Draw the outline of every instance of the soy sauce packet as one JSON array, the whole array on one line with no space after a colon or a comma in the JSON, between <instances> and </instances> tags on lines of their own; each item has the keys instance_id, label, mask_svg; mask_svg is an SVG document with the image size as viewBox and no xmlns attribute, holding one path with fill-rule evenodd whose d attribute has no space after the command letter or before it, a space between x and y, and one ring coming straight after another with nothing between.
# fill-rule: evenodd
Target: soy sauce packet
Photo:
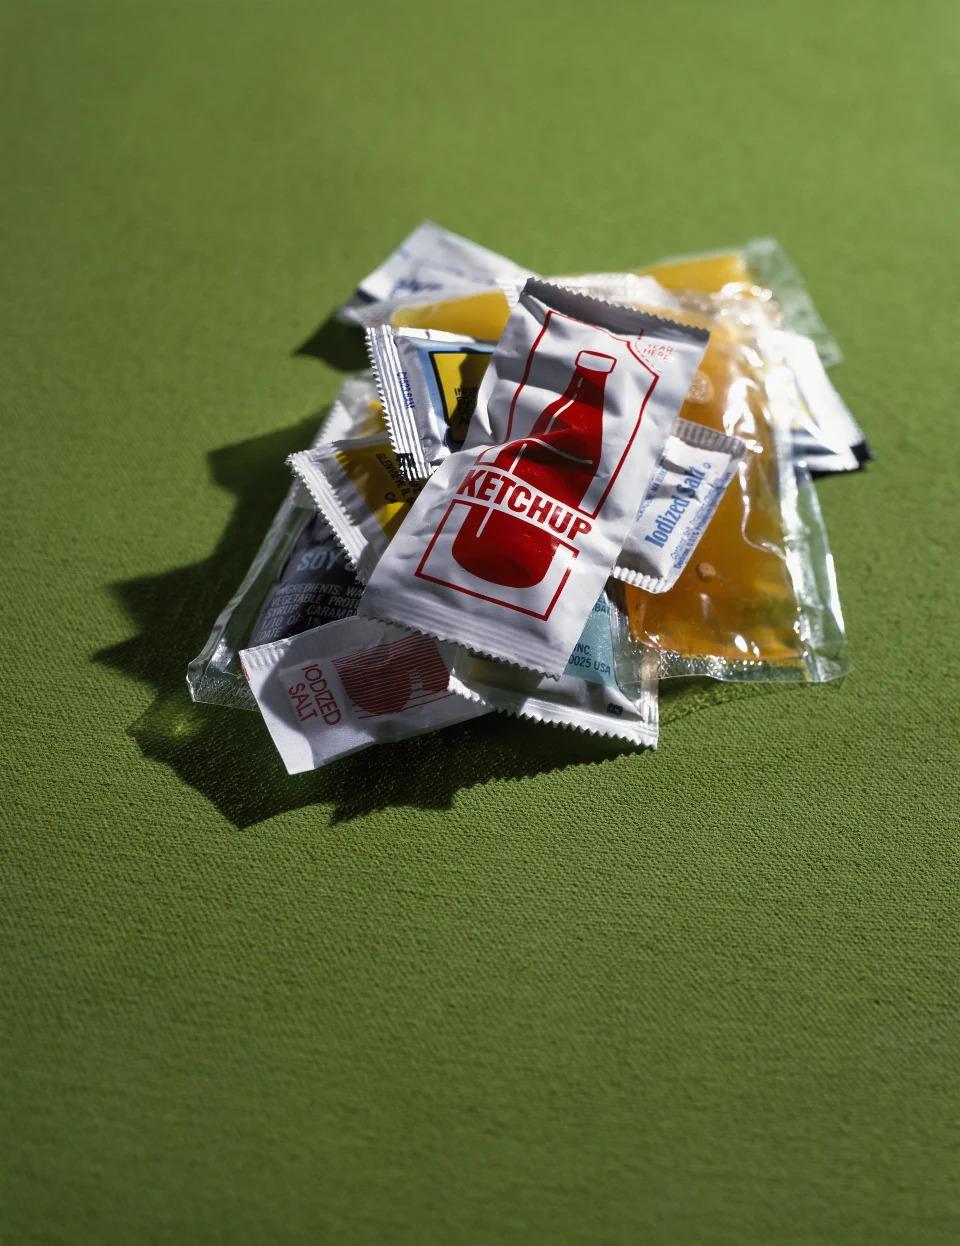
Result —
<instances>
[{"instance_id":1,"label":"soy sauce packet","mask_svg":"<svg viewBox=\"0 0 960 1246\"><path fill-rule=\"evenodd\" d=\"M241 583L214 622L203 649L188 665L186 680L192 700L253 711L257 708L240 667L239 650L245 645L279 638L355 612L361 586L327 523L319 519L307 489L294 480L275 515ZM362 428L383 427L376 387L370 375L347 376L313 444L319 445L332 435L356 437Z\"/></svg>"},{"instance_id":2,"label":"soy sauce packet","mask_svg":"<svg viewBox=\"0 0 960 1246\"><path fill-rule=\"evenodd\" d=\"M449 690L450 648L429 637L377 621L353 618L330 623L285 640L243 650L240 656L246 678L272 738L290 775L309 771L374 744L421 734L486 714L489 707Z\"/></svg>"}]
</instances>

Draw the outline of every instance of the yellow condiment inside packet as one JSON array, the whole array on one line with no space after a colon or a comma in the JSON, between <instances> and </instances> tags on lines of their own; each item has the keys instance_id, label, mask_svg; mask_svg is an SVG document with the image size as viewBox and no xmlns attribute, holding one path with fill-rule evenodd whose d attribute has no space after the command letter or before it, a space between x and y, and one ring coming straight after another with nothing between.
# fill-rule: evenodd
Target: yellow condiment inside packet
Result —
<instances>
[{"instance_id":1,"label":"yellow condiment inside packet","mask_svg":"<svg viewBox=\"0 0 960 1246\"><path fill-rule=\"evenodd\" d=\"M419 485L413 485L404 478L400 472L395 454L385 437L375 444L357 445L341 448L334 447L335 457L368 511L375 519L390 540L419 492Z\"/></svg>"},{"instance_id":2,"label":"yellow condiment inside packet","mask_svg":"<svg viewBox=\"0 0 960 1246\"><path fill-rule=\"evenodd\" d=\"M802 658L797 598L787 562L780 502L778 459L770 400L763 378L763 360L731 327L725 334L715 330L680 417L744 439L749 448L736 479L723 497L694 554L671 590L655 595L626 585L623 592L633 638L661 651L692 657L708 656L738 661L781 661Z\"/></svg>"},{"instance_id":3,"label":"yellow condiment inside packet","mask_svg":"<svg viewBox=\"0 0 960 1246\"><path fill-rule=\"evenodd\" d=\"M391 323L394 327L425 328L436 329L485 341L497 341L502 333L511 312L506 296L498 290L444 301L400 308L392 312Z\"/></svg>"},{"instance_id":4,"label":"yellow condiment inside packet","mask_svg":"<svg viewBox=\"0 0 960 1246\"><path fill-rule=\"evenodd\" d=\"M751 283L751 275L743 255L739 251L721 254L709 254L661 262L650 266L634 270L640 275L651 276L661 285L672 291L692 290L707 294L718 292L728 285L742 285Z\"/></svg>"}]
</instances>

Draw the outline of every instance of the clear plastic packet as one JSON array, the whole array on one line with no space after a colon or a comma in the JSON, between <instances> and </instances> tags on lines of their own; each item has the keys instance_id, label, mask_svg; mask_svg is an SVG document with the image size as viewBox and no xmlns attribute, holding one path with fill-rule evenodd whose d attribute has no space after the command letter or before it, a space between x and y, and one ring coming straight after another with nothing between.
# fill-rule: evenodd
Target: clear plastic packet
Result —
<instances>
[{"instance_id":1,"label":"clear plastic packet","mask_svg":"<svg viewBox=\"0 0 960 1246\"><path fill-rule=\"evenodd\" d=\"M189 663L186 678L192 700L253 711L257 708L240 666L239 651L246 644L274 638L271 632L289 626L292 631L312 627L329 618L346 617L354 613L361 588L328 527L316 519L316 509L304 486L293 481L239 587L217 617L202 651ZM351 435L374 418L379 408L376 387L370 375L347 377L313 444L320 445L332 433Z\"/></svg>"},{"instance_id":2,"label":"clear plastic packet","mask_svg":"<svg viewBox=\"0 0 960 1246\"><path fill-rule=\"evenodd\" d=\"M386 432L386 424L382 405L372 372L367 372L346 377L334 402L323 424L318 441L326 443L340 440L360 438Z\"/></svg>"},{"instance_id":3,"label":"clear plastic packet","mask_svg":"<svg viewBox=\"0 0 960 1246\"><path fill-rule=\"evenodd\" d=\"M613 571L613 577L653 593L664 592L672 586L688 562L747 451L744 440L687 420L678 419L666 442L661 458Z\"/></svg>"},{"instance_id":4,"label":"clear plastic packet","mask_svg":"<svg viewBox=\"0 0 960 1246\"><path fill-rule=\"evenodd\" d=\"M527 283L487 369L463 450L447 458L426 485L372 574L359 608L362 615L387 619L549 675L560 675L613 566L707 343L709 332L532 280Z\"/></svg>"},{"instance_id":5,"label":"clear plastic packet","mask_svg":"<svg viewBox=\"0 0 960 1246\"><path fill-rule=\"evenodd\" d=\"M289 465L331 527L350 562L365 583L420 491L420 484L407 481L400 470L398 460L388 437L381 434L367 438L324 444L289 456Z\"/></svg>"},{"instance_id":6,"label":"clear plastic packet","mask_svg":"<svg viewBox=\"0 0 960 1246\"><path fill-rule=\"evenodd\" d=\"M701 367L712 383L710 397L698 413L701 420L747 440L749 450L689 563L670 590L657 595L629 585L621 585L620 651L641 664L648 648L658 652L660 678L692 674L740 682L792 680L819 682L842 676L850 667L833 567L816 493L804 464L793 461L789 406L798 399L792 373L784 365L765 362L745 341L714 335Z\"/></svg>"},{"instance_id":7,"label":"clear plastic packet","mask_svg":"<svg viewBox=\"0 0 960 1246\"><path fill-rule=\"evenodd\" d=\"M444 457L462 447L476 404L479 387L494 348L492 344L435 330L399 329L383 326L367 329L367 346L389 434L402 471L410 480L425 480Z\"/></svg>"},{"instance_id":8,"label":"clear plastic packet","mask_svg":"<svg viewBox=\"0 0 960 1246\"><path fill-rule=\"evenodd\" d=\"M406 305L421 303L428 299L446 299L494 290L498 279L511 276L527 277L532 274L505 257L429 221L423 221L380 266L361 281L352 298L340 309L339 318L349 322L364 324L384 323L393 311Z\"/></svg>"},{"instance_id":9,"label":"clear plastic packet","mask_svg":"<svg viewBox=\"0 0 960 1246\"><path fill-rule=\"evenodd\" d=\"M794 458L803 462L813 475L837 474L857 470L873 457L863 432L829 378L814 341L807 337L783 329L772 333L772 339L793 375L797 390L798 403L791 429Z\"/></svg>"},{"instance_id":10,"label":"clear plastic packet","mask_svg":"<svg viewBox=\"0 0 960 1246\"><path fill-rule=\"evenodd\" d=\"M737 247L668 258L635 270L638 274L655 278L667 290L748 296L776 307L781 327L813 339L825 366L831 366L842 361L842 353L838 344L818 313L801 275L778 242L772 238L757 238Z\"/></svg>"},{"instance_id":11,"label":"clear plastic packet","mask_svg":"<svg viewBox=\"0 0 960 1246\"><path fill-rule=\"evenodd\" d=\"M250 689L289 774L306 772L377 743L418 735L485 714L489 708L449 690L450 648L431 638L368 619L350 618L329 624L274 643L243 650L240 656Z\"/></svg>"},{"instance_id":12,"label":"clear plastic packet","mask_svg":"<svg viewBox=\"0 0 960 1246\"><path fill-rule=\"evenodd\" d=\"M755 288L731 284L720 293L710 295L691 290L667 292L657 299L653 290L644 305L710 325L715 334L728 328L734 336L752 335L751 348L770 365L785 365L793 375L793 398L783 409L789 416L794 455L818 475L855 471L872 457L864 435L829 378L814 340L783 327L785 318L776 302Z\"/></svg>"},{"instance_id":13,"label":"clear plastic packet","mask_svg":"<svg viewBox=\"0 0 960 1246\"><path fill-rule=\"evenodd\" d=\"M562 676L552 679L507 663L472 654L461 647L457 649L451 671L450 688L489 707L533 720L571 727L594 734L622 739L639 746L656 747L658 737L657 658L652 652L639 665L639 685L630 695L619 685L615 671L614 640L611 624L611 606L605 590L596 602Z\"/></svg>"}]
</instances>

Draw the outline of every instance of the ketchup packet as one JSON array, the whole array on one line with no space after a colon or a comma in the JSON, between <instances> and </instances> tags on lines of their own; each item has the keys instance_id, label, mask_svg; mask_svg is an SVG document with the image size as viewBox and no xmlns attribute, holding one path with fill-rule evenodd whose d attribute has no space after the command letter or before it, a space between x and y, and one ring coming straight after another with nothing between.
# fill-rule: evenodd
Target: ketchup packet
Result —
<instances>
[{"instance_id":1,"label":"ketchup packet","mask_svg":"<svg viewBox=\"0 0 960 1246\"><path fill-rule=\"evenodd\" d=\"M366 580L419 493L421 485L408 482L401 474L396 455L387 436L381 434L366 438L325 444L291 455L288 462L295 475L306 488L333 531L360 578Z\"/></svg>"},{"instance_id":2,"label":"ketchup packet","mask_svg":"<svg viewBox=\"0 0 960 1246\"><path fill-rule=\"evenodd\" d=\"M433 330L403 329L381 326L367 330L367 346L389 433L402 471L411 480L425 480L442 459L463 446L480 387L494 346L475 339Z\"/></svg>"},{"instance_id":3,"label":"ketchup packet","mask_svg":"<svg viewBox=\"0 0 960 1246\"><path fill-rule=\"evenodd\" d=\"M533 280L527 283L487 369L463 450L447 458L427 484L375 569L359 606L363 616L384 618L549 675L560 676L622 546L710 336L708 332Z\"/></svg>"},{"instance_id":4,"label":"ketchup packet","mask_svg":"<svg viewBox=\"0 0 960 1246\"><path fill-rule=\"evenodd\" d=\"M339 318L349 322L367 324L389 321L390 312L402 306L497 289L497 279L519 276L524 278L532 274L505 257L429 221L423 221L380 266L361 281L351 299L340 309Z\"/></svg>"},{"instance_id":5,"label":"ketchup packet","mask_svg":"<svg viewBox=\"0 0 960 1246\"><path fill-rule=\"evenodd\" d=\"M630 696L617 682L613 649L617 636L611 629L611 604L605 591L598 599L562 675L556 680L505 662L484 658L459 647L453 662L450 688L491 708L538 721L573 727L590 733L627 740L633 744L656 747L658 735L658 656L650 651L648 661L640 666L640 687Z\"/></svg>"},{"instance_id":6,"label":"ketchup packet","mask_svg":"<svg viewBox=\"0 0 960 1246\"><path fill-rule=\"evenodd\" d=\"M384 410L399 465L412 466L417 479L426 479L434 467L452 452L450 434L455 430L460 445L464 440L478 389L493 347L472 354L463 352L473 340L429 331L397 330L384 326L368 331L368 342L375 376L384 399ZM665 446L665 451L612 573L615 577L657 593L670 587L689 558L746 449L746 443L689 421L678 420ZM300 468L318 457L309 453L291 464L314 494L318 504L339 532L338 524L323 497ZM451 406L464 403L453 429L448 429ZM349 554L357 564L363 544L356 550L343 538ZM361 518L353 518L354 539L360 539ZM691 388L709 383L699 372ZM593 288L602 288L601 277L589 277ZM377 558L386 545L378 540ZM372 563L366 563L360 572L372 570Z\"/></svg>"},{"instance_id":7,"label":"ketchup packet","mask_svg":"<svg viewBox=\"0 0 960 1246\"><path fill-rule=\"evenodd\" d=\"M673 585L690 558L747 451L746 441L684 419L678 419L667 441L658 466L613 571L615 578L655 593L665 591Z\"/></svg>"},{"instance_id":8,"label":"ketchup packet","mask_svg":"<svg viewBox=\"0 0 960 1246\"><path fill-rule=\"evenodd\" d=\"M244 650L240 656L251 691L289 774L303 773L379 742L407 738L482 715L489 708L449 690L449 648L429 637L368 619L347 619L310 630L290 639Z\"/></svg>"}]
</instances>

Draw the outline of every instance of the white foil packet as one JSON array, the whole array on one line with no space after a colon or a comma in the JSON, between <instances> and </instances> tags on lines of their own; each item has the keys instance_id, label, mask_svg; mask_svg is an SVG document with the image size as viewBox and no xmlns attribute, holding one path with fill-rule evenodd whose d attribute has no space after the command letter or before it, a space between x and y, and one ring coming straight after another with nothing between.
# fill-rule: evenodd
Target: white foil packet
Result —
<instances>
[{"instance_id":1,"label":"white foil packet","mask_svg":"<svg viewBox=\"0 0 960 1246\"><path fill-rule=\"evenodd\" d=\"M377 621L352 618L333 622L292 638L241 651L242 668L273 740L290 775L311 770L376 743L407 738L482 715L489 708L449 690L450 649L431 638Z\"/></svg>"},{"instance_id":2,"label":"white foil packet","mask_svg":"<svg viewBox=\"0 0 960 1246\"><path fill-rule=\"evenodd\" d=\"M390 312L404 306L454 297L497 288L497 280L531 276L530 272L505 257L429 221L423 221L376 270L362 280L352 298L340 309L339 318L348 322L367 324L388 320Z\"/></svg>"},{"instance_id":3,"label":"white foil packet","mask_svg":"<svg viewBox=\"0 0 960 1246\"><path fill-rule=\"evenodd\" d=\"M612 607L604 591L595 603L580 638L568 660L564 673L556 679L474 654L458 647L452 666L450 686L454 690L488 706L521 717L574 728L597 735L619 738L639 746L656 747L658 736L658 656L651 650L641 671L641 685L632 697L616 682L611 625Z\"/></svg>"},{"instance_id":4,"label":"white foil packet","mask_svg":"<svg viewBox=\"0 0 960 1246\"><path fill-rule=\"evenodd\" d=\"M475 408L480 385L495 346L475 339L429 329L394 328L384 325L367 329L367 346L389 433L402 471L410 480L425 480L444 457L462 448Z\"/></svg>"},{"instance_id":5,"label":"white foil packet","mask_svg":"<svg viewBox=\"0 0 960 1246\"><path fill-rule=\"evenodd\" d=\"M655 593L664 592L674 584L687 563L747 451L746 441L683 419L678 419L666 443L658 465L613 571L615 578Z\"/></svg>"},{"instance_id":6,"label":"white foil packet","mask_svg":"<svg viewBox=\"0 0 960 1246\"><path fill-rule=\"evenodd\" d=\"M359 607L363 616L384 618L549 675L560 676L624 542L709 339L709 332L604 302L533 279L527 283L487 368L464 448L446 459L429 481L374 570Z\"/></svg>"},{"instance_id":7,"label":"white foil packet","mask_svg":"<svg viewBox=\"0 0 960 1246\"><path fill-rule=\"evenodd\" d=\"M365 582L420 491L420 483L409 483L400 471L396 454L387 435L383 433L366 438L323 444L290 456L287 462L329 524L358 576Z\"/></svg>"}]
</instances>

